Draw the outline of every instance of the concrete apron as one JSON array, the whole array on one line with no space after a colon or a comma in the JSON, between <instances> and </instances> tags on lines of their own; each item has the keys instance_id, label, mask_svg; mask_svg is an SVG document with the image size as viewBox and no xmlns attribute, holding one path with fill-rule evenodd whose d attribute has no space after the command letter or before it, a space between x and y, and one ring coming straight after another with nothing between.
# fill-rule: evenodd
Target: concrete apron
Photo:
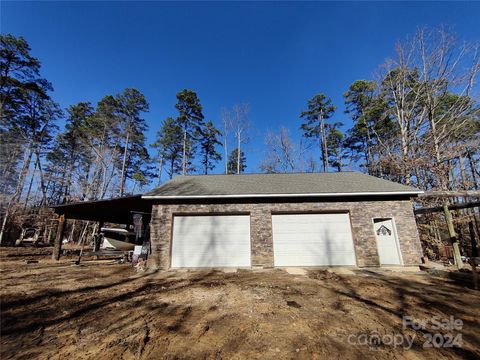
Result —
<instances>
[{"instance_id":1,"label":"concrete apron","mask_svg":"<svg viewBox=\"0 0 480 360\"><path fill-rule=\"evenodd\" d=\"M233 267L217 268L176 269L170 269L169 272L179 272L181 273L204 270L214 270L226 273L249 272L267 272L283 270L292 275L307 275L309 271L322 270L341 275L358 275L364 272L373 272L381 274L390 273L418 273L422 272L418 266L395 266L387 267L389 266L375 267L364 267L360 268L356 267L349 267L336 266L332 267L291 267L251 268L237 268Z\"/></svg>"}]
</instances>

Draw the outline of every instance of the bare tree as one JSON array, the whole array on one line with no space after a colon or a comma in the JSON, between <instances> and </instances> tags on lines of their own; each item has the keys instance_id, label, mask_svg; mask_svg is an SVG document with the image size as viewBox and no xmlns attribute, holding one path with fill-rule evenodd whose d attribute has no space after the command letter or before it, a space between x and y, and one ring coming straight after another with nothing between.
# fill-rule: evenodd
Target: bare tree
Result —
<instances>
[{"instance_id":1,"label":"bare tree","mask_svg":"<svg viewBox=\"0 0 480 360\"><path fill-rule=\"evenodd\" d=\"M226 107L225 107L221 109L221 117L223 128L222 136L223 138L224 159L225 167L225 174L228 174L228 160L229 156L228 149L228 137L229 131L232 127L233 124L230 111L228 111Z\"/></svg>"},{"instance_id":2,"label":"bare tree","mask_svg":"<svg viewBox=\"0 0 480 360\"><path fill-rule=\"evenodd\" d=\"M319 171L318 163L317 162L314 156L310 154L311 155L306 158L304 171L308 173L314 173Z\"/></svg>"},{"instance_id":3,"label":"bare tree","mask_svg":"<svg viewBox=\"0 0 480 360\"><path fill-rule=\"evenodd\" d=\"M446 165L451 155L451 147L441 145L447 143L452 144L449 140L468 125L472 118L472 114L476 111L471 96L473 86L477 78L480 67L479 44L458 43L455 35L444 28L444 27L433 29L421 28L412 41L416 49L416 61L420 74L420 85L417 90L422 99L422 103L424 119L429 126L426 138L428 147L431 146L434 157L434 167L438 174L440 187L446 189L449 170Z\"/></svg>"},{"instance_id":4,"label":"bare tree","mask_svg":"<svg viewBox=\"0 0 480 360\"><path fill-rule=\"evenodd\" d=\"M408 43L404 44L398 43L396 47L396 58L388 60L382 67L383 71L381 83L381 96L385 97L386 101L390 106L386 116L390 116L398 126L401 157L401 170L404 181L408 186L411 180L412 172L411 166L409 166L409 158L412 154L413 145L419 133L423 118L421 104L422 98L418 90L418 75L414 67L414 62L415 48L412 43ZM381 137L376 134L378 139L382 142Z\"/></svg>"},{"instance_id":5,"label":"bare tree","mask_svg":"<svg viewBox=\"0 0 480 360\"><path fill-rule=\"evenodd\" d=\"M398 130L398 137L383 137L376 133L381 155L377 164L390 173L393 168L402 175L400 180L409 185L414 176L417 180L417 186L425 185L433 179L431 186L446 189L452 186L455 170L455 160L463 155L459 142L465 142L470 137L475 137L475 123L479 118L477 102L472 95L472 90L477 79L480 68L479 44L459 44L454 35L441 27L436 29L420 29L415 36L396 46L396 56L385 63L382 68L379 96L388 104L388 111L384 112L384 117L394 121ZM431 180L427 180L426 172L431 174Z\"/></svg>"},{"instance_id":6,"label":"bare tree","mask_svg":"<svg viewBox=\"0 0 480 360\"><path fill-rule=\"evenodd\" d=\"M298 145L291 138L289 129L282 126L277 134L269 130L265 137L265 144L267 148L266 157L261 161L260 168L264 171L270 173L291 173L296 171L301 172L303 169L303 157L305 150L303 143L303 138Z\"/></svg>"},{"instance_id":7,"label":"bare tree","mask_svg":"<svg viewBox=\"0 0 480 360\"><path fill-rule=\"evenodd\" d=\"M249 113L249 105L246 103L240 104L242 105L235 104L232 109L233 115L232 122L232 126L236 141L237 145L238 152L237 161L237 174L241 173L240 172L241 166L241 154L242 152L241 145L249 142L248 133L250 126L248 115Z\"/></svg>"}]
</instances>

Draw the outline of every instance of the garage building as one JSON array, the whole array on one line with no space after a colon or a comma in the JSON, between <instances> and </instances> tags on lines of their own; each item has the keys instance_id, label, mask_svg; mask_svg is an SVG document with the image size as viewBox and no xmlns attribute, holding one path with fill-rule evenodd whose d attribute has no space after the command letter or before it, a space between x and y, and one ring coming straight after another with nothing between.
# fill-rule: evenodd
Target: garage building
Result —
<instances>
[{"instance_id":1,"label":"garage building","mask_svg":"<svg viewBox=\"0 0 480 360\"><path fill-rule=\"evenodd\" d=\"M148 262L151 269L231 267L241 268L260 267L380 266L385 265L418 265L422 252L414 217L411 199L422 192L417 189L356 172L335 173L263 174L179 176L141 197L152 203L151 226L152 253Z\"/></svg>"}]
</instances>

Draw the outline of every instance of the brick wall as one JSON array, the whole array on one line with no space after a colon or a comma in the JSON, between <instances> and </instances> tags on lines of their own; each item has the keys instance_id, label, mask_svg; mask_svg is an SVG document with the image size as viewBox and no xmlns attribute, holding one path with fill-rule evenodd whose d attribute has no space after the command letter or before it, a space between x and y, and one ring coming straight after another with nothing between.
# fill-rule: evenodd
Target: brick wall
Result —
<instances>
[{"instance_id":1,"label":"brick wall","mask_svg":"<svg viewBox=\"0 0 480 360\"><path fill-rule=\"evenodd\" d=\"M151 235L152 253L148 262L150 268L168 269L170 265L171 239L172 234L173 214L180 214L185 215L192 214L249 213L251 217L252 266L259 267L273 267L273 246L271 214L277 212L329 212L348 211L351 218L352 232L358 266L379 266L379 261L375 236L373 228L373 218L394 218L397 230L404 265L414 265L419 263L422 252L411 203L408 199L387 201L328 202L261 203L211 204L158 204L152 206Z\"/></svg>"}]
</instances>

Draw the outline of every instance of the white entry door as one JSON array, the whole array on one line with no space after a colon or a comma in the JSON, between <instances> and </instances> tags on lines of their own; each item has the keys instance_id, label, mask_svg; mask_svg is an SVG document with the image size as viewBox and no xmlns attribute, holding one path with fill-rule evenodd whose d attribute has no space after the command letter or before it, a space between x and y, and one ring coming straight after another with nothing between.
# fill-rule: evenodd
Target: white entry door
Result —
<instances>
[{"instance_id":1,"label":"white entry door","mask_svg":"<svg viewBox=\"0 0 480 360\"><path fill-rule=\"evenodd\" d=\"M251 266L250 234L250 215L223 215L221 216L175 216L173 223L172 252L171 266L175 268L188 267L192 268L203 267L247 267Z\"/></svg>"},{"instance_id":2,"label":"white entry door","mask_svg":"<svg viewBox=\"0 0 480 360\"><path fill-rule=\"evenodd\" d=\"M397 239L394 225L392 219L374 219L374 226L375 234L377 241L377 245L380 262L381 265L400 265L401 261Z\"/></svg>"},{"instance_id":3,"label":"white entry door","mask_svg":"<svg viewBox=\"0 0 480 360\"><path fill-rule=\"evenodd\" d=\"M349 214L345 213L336 213L334 214L298 214L276 215L272 216L274 256L274 262L275 266L319 266L342 265L356 265L356 261L353 241L350 223Z\"/></svg>"}]
</instances>

